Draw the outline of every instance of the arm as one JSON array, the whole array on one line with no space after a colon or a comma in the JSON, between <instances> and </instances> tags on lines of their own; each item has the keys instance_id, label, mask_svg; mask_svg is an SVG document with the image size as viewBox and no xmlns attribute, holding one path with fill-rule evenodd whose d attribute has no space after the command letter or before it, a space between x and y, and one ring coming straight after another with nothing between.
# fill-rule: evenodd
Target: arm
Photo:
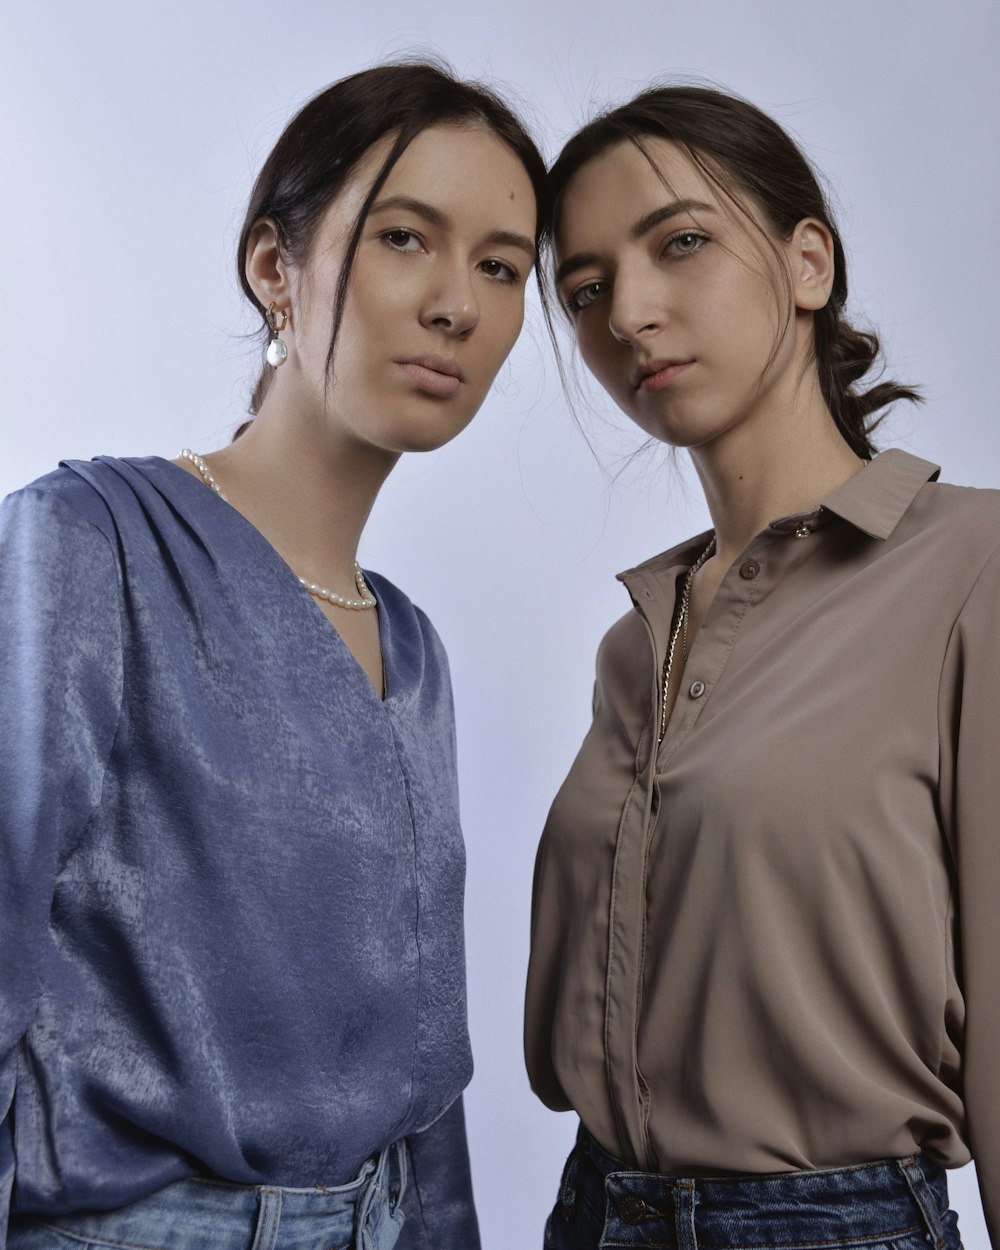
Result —
<instances>
[{"instance_id":1,"label":"arm","mask_svg":"<svg viewBox=\"0 0 1000 1250\"><path fill-rule=\"evenodd\" d=\"M7 499L0 508L0 951L0 1227L0 1248L5 1245L14 1163L10 1110L15 1091L19 1043L29 1026L43 985L51 940L48 924L58 867L97 805L118 716L121 686L118 576L108 540L92 525L76 516L64 505L31 488Z\"/></svg>"},{"instance_id":2,"label":"arm","mask_svg":"<svg viewBox=\"0 0 1000 1250\"><path fill-rule=\"evenodd\" d=\"M987 562L961 611L950 641L941 683L942 817L951 844L956 872L960 962L959 971L966 1009L963 1064L964 1095L969 1135L993 1247L1000 1247L1000 1063L997 1056L1000 1031L1000 789L997 744L1000 734L1000 551Z\"/></svg>"},{"instance_id":3,"label":"arm","mask_svg":"<svg viewBox=\"0 0 1000 1250\"><path fill-rule=\"evenodd\" d=\"M479 1250L480 1244L477 1218L473 1200L463 1103L460 1097L444 1114L423 1132L412 1134L406 1139L411 1170L403 1203L405 1221L396 1250Z\"/></svg>"}]
</instances>

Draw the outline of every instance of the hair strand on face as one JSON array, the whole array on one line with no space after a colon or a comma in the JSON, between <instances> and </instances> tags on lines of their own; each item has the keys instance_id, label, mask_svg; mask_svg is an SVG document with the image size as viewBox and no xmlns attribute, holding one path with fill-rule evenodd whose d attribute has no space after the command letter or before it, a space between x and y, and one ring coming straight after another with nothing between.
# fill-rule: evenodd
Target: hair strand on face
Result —
<instances>
[{"instance_id":1,"label":"hair strand on face","mask_svg":"<svg viewBox=\"0 0 1000 1250\"><path fill-rule=\"evenodd\" d=\"M356 253L370 208L399 158L416 136L432 125L480 126L507 144L522 163L531 181L537 204L536 245L549 215L545 163L522 123L500 97L481 84L458 80L445 66L422 61L375 66L334 83L304 105L285 128L260 171L250 196L237 247L237 272L242 290L261 316L262 346L267 333L265 310L248 280L246 269L247 247L255 225L265 217L274 223L282 257L295 266L306 260L322 217L369 148L382 139L394 135L394 140L352 226L336 289L327 362L328 378L332 371L338 331L342 321ZM265 366L256 380L249 406L252 415L260 410L273 373ZM547 294L538 274L543 306ZM236 431L236 438L246 427L246 422Z\"/></svg>"},{"instance_id":2,"label":"hair strand on face","mask_svg":"<svg viewBox=\"0 0 1000 1250\"><path fill-rule=\"evenodd\" d=\"M828 202L806 157L779 124L747 101L712 88L694 85L674 85L648 89L628 103L597 116L567 142L550 172L551 216L546 234L552 238L558 225L561 200L570 181L581 168L618 143L631 142L663 179L642 140L653 137L677 143L779 261L778 240L788 240L799 222L811 216L824 224L833 238L834 284L827 305L813 314L813 348L820 387L835 424L855 455L868 460L876 452L870 437L889 404L899 400L920 401L917 389L888 379L863 390L859 384L880 360L880 342L875 332L858 330L846 317L848 286L844 248ZM787 289L783 303L792 316L791 289ZM750 206L760 212L762 227Z\"/></svg>"}]
</instances>

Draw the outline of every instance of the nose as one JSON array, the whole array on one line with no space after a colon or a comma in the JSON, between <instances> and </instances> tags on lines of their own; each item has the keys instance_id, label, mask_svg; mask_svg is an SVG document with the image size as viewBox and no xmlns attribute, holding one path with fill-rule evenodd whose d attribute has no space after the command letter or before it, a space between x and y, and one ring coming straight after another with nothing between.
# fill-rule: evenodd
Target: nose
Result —
<instances>
[{"instance_id":1,"label":"nose","mask_svg":"<svg viewBox=\"0 0 1000 1250\"><path fill-rule=\"evenodd\" d=\"M450 268L441 274L439 282L433 286L424 302L420 320L424 326L439 329L451 336L459 338L468 337L478 323L480 316L480 309L474 285L474 276L466 268Z\"/></svg>"},{"instance_id":2,"label":"nose","mask_svg":"<svg viewBox=\"0 0 1000 1250\"><path fill-rule=\"evenodd\" d=\"M615 278L609 310L609 328L614 338L623 344L633 345L660 330L666 318L662 291L655 275L630 275L619 271Z\"/></svg>"}]
</instances>

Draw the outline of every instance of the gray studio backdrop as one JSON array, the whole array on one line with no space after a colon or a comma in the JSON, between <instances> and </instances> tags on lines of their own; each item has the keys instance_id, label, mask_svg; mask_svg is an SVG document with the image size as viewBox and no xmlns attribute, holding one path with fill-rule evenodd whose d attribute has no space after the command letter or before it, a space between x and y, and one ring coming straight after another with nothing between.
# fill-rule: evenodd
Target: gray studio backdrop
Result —
<instances>
[{"instance_id":1,"label":"gray studio backdrop","mask_svg":"<svg viewBox=\"0 0 1000 1250\"><path fill-rule=\"evenodd\" d=\"M790 126L831 181L853 267L853 301L882 331L894 376L923 384L928 403L893 416L882 438L943 464L946 480L1000 485L1000 447L995 396L1000 146L995 65L1000 9L993 1L872 0L619 0L615 3L519 0L356 3L254 0L103 2L3 0L0 45L4 204L0 413L0 494L37 476L65 457L209 450L226 441L242 415L253 361L232 262L233 243L252 173L294 108L325 83L388 56L429 49L447 57L461 75L486 77L517 99L549 152L595 108L665 74L695 75L739 90ZM594 652L603 630L629 605L613 573L705 526L698 491L685 467L654 451L630 459L640 441L603 399L583 389L568 412L537 307L484 410L461 439L436 454L404 462L389 481L364 539L362 561L396 580L430 613L449 647L455 680L467 844L470 1013L477 1068L467 1099L472 1157L486 1248L536 1247L575 1125L532 1098L519 1056L532 858L547 808L588 723ZM988 1250L971 1167L953 1178L968 1250Z\"/></svg>"}]
</instances>

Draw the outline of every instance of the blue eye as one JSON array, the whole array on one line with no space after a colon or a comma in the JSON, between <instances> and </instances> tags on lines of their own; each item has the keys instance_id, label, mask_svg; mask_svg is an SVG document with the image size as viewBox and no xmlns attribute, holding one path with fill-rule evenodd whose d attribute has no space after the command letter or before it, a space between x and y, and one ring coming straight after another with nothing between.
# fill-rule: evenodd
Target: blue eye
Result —
<instances>
[{"instance_id":1,"label":"blue eye","mask_svg":"<svg viewBox=\"0 0 1000 1250\"><path fill-rule=\"evenodd\" d=\"M582 285L571 292L565 301L565 306L571 314L579 312L591 305L604 294L608 284L602 281L593 280Z\"/></svg>"}]
</instances>

